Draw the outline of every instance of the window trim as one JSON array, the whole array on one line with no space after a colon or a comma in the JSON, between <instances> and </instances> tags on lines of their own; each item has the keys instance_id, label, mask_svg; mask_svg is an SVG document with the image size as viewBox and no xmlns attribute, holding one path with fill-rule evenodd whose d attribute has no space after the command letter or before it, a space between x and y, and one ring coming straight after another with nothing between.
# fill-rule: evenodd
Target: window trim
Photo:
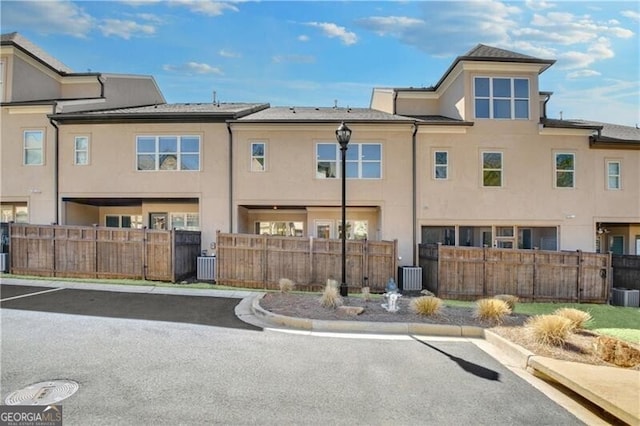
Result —
<instances>
[{"instance_id":1,"label":"window trim","mask_svg":"<svg viewBox=\"0 0 640 426\"><path fill-rule=\"evenodd\" d=\"M87 135L78 135L74 137L74 165L83 166L90 164L90 137ZM86 138L87 142L87 146L85 150L79 150L77 146L78 139L82 138ZM86 160L84 163L78 162L78 153L82 152L86 152Z\"/></svg>"},{"instance_id":2,"label":"window trim","mask_svg":"<svg viewBox=\"0 0 640 426\"><path fill-rule=\"evenodd\" d=\"M502 188L505 186L504 171L504 152L497 150L482 150L480 157L480 166L481 176L480 174L481 184L482 188ZM485 168L485 154L500 154L500 169ZM499 171L500 175L500 181L499 185L485 185L485 171Z\"/></svg>"},{"instance_id":3,"label":"window trim","mask_svg":"<svg viewBox=\"0 0 640 426\"><path fill-rule=\"evenodd\" d=\"M267 171L267 141L250 141L250 147L249 145L250 153L250 157L249 172L262 173ZM263 156L258 156L254 155L253 149L254 145L259 145L259 144L263 145ZM254 164L254 160L259 158L263 158L262 170L258 170L254 169L253 164Z\"/></svg>"},{"instance_id":4,"label":"window trim","mask_svg":"<svg viewBox=\"0 0 640 426\"><path fill-rule=\"evenodd\" d=\"M25 129L23 132L23 166L41 166L45 165L45 131L42 129ZM39 150L41 154L41 158L39 163L28 163L27 160L27 133L41 133L41 141ZM28 148L31 150L37 150L34 148Z\"/></svg>"},{"instance_id":5,"label":"window trim","mask_svg":"<svg viewBox=\"0 0 640 426\"><path fill-rule=\"evenodd\" d=\"M576 155L574 152L562 151L555 151L553 157L553 181L555 189L574 189L577 187L576 182ZM571 170L560 170L557 168L558 156L560 155L570 155L573 159L573 166ZM572 186L558 186L558 172L565 173L572 173Z\"/></svg>"},{"instance_id":6,"label":"window trim","mask_svg":"<svg viewBox=\"0 0 640 426\"><path fill-rule=\"evenodd\" d=\"M202 171L202 135L196 134L139 134L135 136L135 171L140 172L198 172ZM159 158L163 155L159 147L160 138L176 138L177 142L176 151L164 155L171 155L175 154L176 169L163 169ZM198 165L196 169L181 169L182 162L182 155L195 155L196 151L184 151L182 148L182 138L197 138L198 142ZM155 152L140 152L138 146L139 140L143 138L153 138L155 145ZM139 157L142 155L154 156L154 169L140 169Z\"/></svg>"},{"instance_id":7,"label":"window trim","mask_svg":"<svg viewBox=\"0 0 640 426\"><path fill-rule=\"evenodd\" d=\"M473 115L474 119L485 120L519 120L524 121L531 120L531 107L532 103L531 88L531 80L529 77L503 76L491 76L479 75L473 77L472 93L473 97ZM494 79L508 79L510 82L510 97L498 97L494 96ZM495 117L494 104L495 100L509 100L510 112L509 117ZM480 96L476 95L476 83L478 79L489 79L489 96ZM515 91L515 84L516 80L522 80L527 81L527 98L517 97ZM488 117L478 117L477 99L488 100L489 106ZM527 100L527 117L516 117L516 101L523 101Z\"/></svg>"},{"instance_id":8,"label":"window trim","mask_svg":"<svg viewBox=\"0 0 640 426\"><path fill-rule=\"evenodd\" d=\"M450 167L449 156L449 150L437 149L433 151L433 163L432 178L437 181L449 180L449 171ZM446 154L446 160L445 164L437 164L437 154L442 153ZM437 171L440 166L440 168L444 167L445 171L445 177L438 177Z\"/></svg>"},{"instance_id":9,"label":"window trim","mask_svg":"<svg viewBox=\"0 0 640 426\"><path fill-rule=\"evenodd\" d=\"M622 189L622 161L615 159L609 159L605 161L606 188L607 190L618 191ZM618 164L618 171L617 175L612 175L609 168L611 164ZM612 176L617 178L617 187L612 187L610 184Z\"/></svg>"}]
</instances>

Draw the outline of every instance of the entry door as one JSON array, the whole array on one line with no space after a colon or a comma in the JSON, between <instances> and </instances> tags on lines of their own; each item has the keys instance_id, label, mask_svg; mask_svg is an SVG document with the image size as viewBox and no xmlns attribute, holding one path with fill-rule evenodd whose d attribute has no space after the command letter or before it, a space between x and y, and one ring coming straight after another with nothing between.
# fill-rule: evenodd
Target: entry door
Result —
<instances>
[{"instance_id":1,"label":"entry door","mask_svg":"<svg viewBox=\"0 0 640 426\"><path fill-rule=\"evenodd\" d=\"M168 213L150 213L149 218L149 228L157 230L168 230Z\"/></svg>"},{"instance_id":2,"label":"entry door","mask_svg":"<svg viewBox=\"0 0 640 426\"><path fill-rule=\"evenodd\" d=\"M610 250L613 254L617 254L621 255L624 254L624 237L620 235L615 235L610 237L609 246L609 252Z\"/></svg>"}]
</instances>

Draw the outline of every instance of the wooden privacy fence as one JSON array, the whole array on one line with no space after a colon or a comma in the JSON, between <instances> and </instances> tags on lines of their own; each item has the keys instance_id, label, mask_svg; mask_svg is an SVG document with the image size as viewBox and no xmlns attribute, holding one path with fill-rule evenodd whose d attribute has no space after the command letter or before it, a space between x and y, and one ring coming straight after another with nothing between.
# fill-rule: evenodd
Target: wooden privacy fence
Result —
<instances>
[{"instance_id":1,"label":"wooden privacy fence","mask_svg":"<svg viewBox=\"0 0 640 426\"><path fill-rule=\"evenodd\" d=\"M190 231L168 231L141 229L44 225L10 224L9 230L10 246L10 272L15 274L58 277L95 278L127 278L175 282L196 274L196 260L201 251L200 232Z\"/></svg>"},{"instance_id":2,"label":"wooden privacy fence","mask_svg":"<svg viewBox=\"0 0 640 426\"><path fill-rule=\"evenodd\" d=\"M614 254L612 257L613 275L613 287L640 290L640 255L618 255Z\"/></svg>"},{"instance_id":3,"label":"wooden privacy fence","mask_svg":"<svg viewBox=\"0 0 640 426\"><path fill-rule=\"evenodd\" d=\"M293 280L301 290L316 291L322 289L329 278L340 281L342 274L342 240L296 237L287 237L245 234L231 234L217 233L216 282L223 284L253 288L277 289L280 278L287 278ZM383 291L389 278L394 277L397 266L397 241L348 240L346 248L346 281L350 289L358 290L365 286L369 286L372 292Z\"/></svg>"},{"instance_id":4,"label":"wooden privacy fence","mask_svg":"<svg viewBox=\"0 0 640 426\"><path fill-rule=\"evenodd\" d=\"M442 298L470 300L501 294L511 294L528 301L550 301L607 303L611 286L611 255L580 252L568 252L444 246L445 245L419 245L420 265L423 269L423 286Z\"/></svg>"}]
</instances>

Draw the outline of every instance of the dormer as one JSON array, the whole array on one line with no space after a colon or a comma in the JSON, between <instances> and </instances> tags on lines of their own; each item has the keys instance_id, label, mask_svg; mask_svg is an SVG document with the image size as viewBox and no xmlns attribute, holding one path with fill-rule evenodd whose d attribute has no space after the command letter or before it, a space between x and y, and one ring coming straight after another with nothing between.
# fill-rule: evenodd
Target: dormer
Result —
<instances>
[{"instance_id":1,"label":"dormer","mask_svg":"<svg viewBox=\"0 0 640 426\"><path fill-rule=\"evenodd\" d=\"M538 87L538 76L556 61L541 59L489 46L479 44L464 55L457 57L435 86L419 88L374 88L370 107L395 114L411 116L440 116L470 122L481 120L533 120L537 122L543 114L543 106L549 96L548 92L540 93Z\"/></svg>"}]
</instances>

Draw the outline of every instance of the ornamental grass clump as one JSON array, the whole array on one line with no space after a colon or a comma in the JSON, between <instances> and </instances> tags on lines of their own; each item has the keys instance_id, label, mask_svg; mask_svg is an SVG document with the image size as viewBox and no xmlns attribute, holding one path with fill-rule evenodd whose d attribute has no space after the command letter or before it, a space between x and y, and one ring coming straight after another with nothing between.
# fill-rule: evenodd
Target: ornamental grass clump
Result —
<instances>
[{"instance_id":1,"label":"ornamental grass clump","mask_svg":"<svg viewBox=\"0 0 640 426\"><path fill-rule=\"evenodd\" d=\"M504 301L509 307L512 312L515 310L515 306L518 301L519 303L519 299L517 296L506 294L498 294L500 295L496 295L492 298Z\"/></svg>"},{"instance_id":2,"label":"ornamental grass clump","mask_svg":"<svg viewBox=\"0 0 640 426\"><path fill-rule=\"evenodd\" d=\"M280 292L283 293L288 293L291 291L295 288L295 283L291 280L286 278L282 278L279 280L279 284Z\"/></svg>"},{"instance_id":3,"label":"ornamental grass clump","mask_svg":"<svg viewBox=\"0 0 640 426\"><path fill-rule=\"evenodd\" d=\"M507 315L508 316L511 312L509 306L505 301L497 299L481 299L477 301L475 306L474 317L480 320L487 321L494 323L501 323Z\"/></svg>"},{"instance_id":4,"label":"ornamental grass clump","mask_svg":"<svg viewBox=\"0 0 640 426\"><path fill-rule=\"evenodd\" d=\"M587 323L593 319L590 313L578 309L570 308L560 308L553 312L554 315L558 315L568 319L572 322L573 329L578 330L584 329Z\"/></svg>"},{"instance_id":5,"label":"ornamental grass clump","mask_svg":"<svg viewBox=\"0 0 640 426\"><path fill-rule=\"evenodd\" d=\"M438 314L442 308L442 300L436 297L430 296L420 296L422 297L413 298L410 304L410 308L414 313L425 316L430 316Z\"/></svg>"},{"instance_id":6,"label":"ornamental grass clump","mask_svg":"<svg viewBox=\"0 0 640 426\"><path fill-rule=\"evenodd\" d=\"M573 323L568 319L559 315L538 315L527 320L525 327L530 331L536 342L544 345L561 346L564 344L571 333L573 329Z\"/></svg>"},{"instance_id":7,"label":"ornamental grass clump","mask_svg":"<svg viewBox=\"0 0 640 426\"><path fill-rule=\"evenodd\" d=\"M334 280L328 280L320 300L321 305L326 308L336 308L342 305L343 301L342 297L340 296L338 286L333 283Z\"/></svg>"}]
</instances>

